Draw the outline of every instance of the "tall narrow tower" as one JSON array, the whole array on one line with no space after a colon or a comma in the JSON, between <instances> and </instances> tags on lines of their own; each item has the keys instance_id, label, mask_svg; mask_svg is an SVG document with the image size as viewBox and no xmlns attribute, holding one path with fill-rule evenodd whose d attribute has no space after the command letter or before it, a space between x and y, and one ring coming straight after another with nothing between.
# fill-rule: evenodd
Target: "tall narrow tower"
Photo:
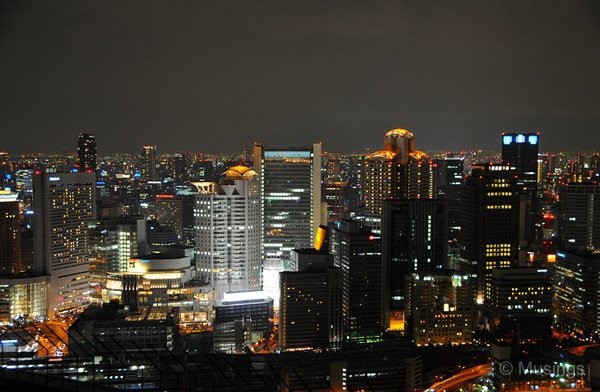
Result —
<instances>
[{"instance_id":1,"label":"tall narrow tower","mask_svg":"<svg viewBox=\"0 0 600 392\"><path fill-rule=\"evenodd\" d=\"M9 192L0 190L0 274L12 274L21 272L20 224L19 219L19 203L17 200L17 195Z\"/></svg>"},{"instance_id":2,"label":"tall narrow tower","mask_svg":"<svg viewBox=\"0 0 600 392\"><path fill-rule=\"evenodd\" d=\"M142 179L147 182L156 180L156 151L157 147L152 145L143 145L142 168Z\"/></svg>"},{"instance_id":3,"label":"tall narrow tower","mask_svg":"<svg viewBox=\"0 0 600 392\"><path fill-rule=\"evenodd\" d=\"M97 150L95 136L94 134L80 133L78 140L78 148L77 152L78 156L78 162L77 167L79 172L95 172L97 169Z\"/></svg>"}]
</instances>

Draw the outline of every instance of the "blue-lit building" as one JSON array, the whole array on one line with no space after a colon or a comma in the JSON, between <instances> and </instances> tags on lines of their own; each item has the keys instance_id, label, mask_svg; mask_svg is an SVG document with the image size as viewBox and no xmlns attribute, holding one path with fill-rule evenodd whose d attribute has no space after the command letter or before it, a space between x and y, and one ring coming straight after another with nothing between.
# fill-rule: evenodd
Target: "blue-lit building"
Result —
<instances>
[{"instance_id":1,"label":"blue-lit building","mask_svg":"<svg viewBox=\"0 0 600 392\"><path fill-rule=\"evenodd\" d=\"M517 180L518 185L526 188L537 189L537 164L539 145L539 133L504 133L502 136L502 160L505 165L509 165L514 168L518 177Z\"/></svg>"}]
</instances>

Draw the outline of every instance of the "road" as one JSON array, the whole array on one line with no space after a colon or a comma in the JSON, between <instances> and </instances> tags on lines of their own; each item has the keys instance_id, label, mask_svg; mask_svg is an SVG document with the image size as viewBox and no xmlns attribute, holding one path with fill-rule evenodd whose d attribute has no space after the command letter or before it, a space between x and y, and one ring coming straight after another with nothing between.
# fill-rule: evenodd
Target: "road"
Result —
<instances>
[{"instance_id":1,"label":"road","mask_svg":"<svg viewBox=\"0 0 600 392\"><path fill-rule=\"evenodd\" d=\"M434 384L425 392L444 391L451 391L459 388L463 385L470 381L473 381L488 374L492 371L490 364L483 364L466 369L443 381Z\"/></svg>"},{"instance_id":2,"label":"road","mask_svg":"<svg viewBox=\"0 0 600 392\"><path fill-rule=\"evenodd\" d=\"M586 345L568 348L565 350L576 356L582 356L588 348L593 348L600 347L600 344L589 344L591 345Z\"/></svg>"}]
</instances>

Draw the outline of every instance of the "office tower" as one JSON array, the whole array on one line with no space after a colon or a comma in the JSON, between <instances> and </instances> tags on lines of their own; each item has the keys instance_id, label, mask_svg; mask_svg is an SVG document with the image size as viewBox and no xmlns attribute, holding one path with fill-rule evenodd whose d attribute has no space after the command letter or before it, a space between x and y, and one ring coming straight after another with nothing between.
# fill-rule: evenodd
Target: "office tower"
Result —
<instances>
[{"instance_id":1,"label":"office tower","mask_svg":"<svg viewBox=\"0 0 600 392\"><path fill-rule=\"evenodd\" d=\"M594 251L600 249L600 185L589 183L570 183L561 189L559 200L559 247L564 250L585 251Z\"/></svg>"},{"instance_id":2,"label":"office tower","mask_svg":"<svg viewBox=\"0 0 600 392\"><path fill-rule=\"evenodd\" d=\"M192 165L191 177L190 180L193 181L213 181L213 174L214 166L212 161L201 160L199 161L195 161Z\"/></svg>"},{"instance_id":3,"label":"office tower","mask_svg":"<svg viewBox=\"0 0 600 392\"><path fill-rule=\"evenodd\" d=\"M541 213L540 204L537 199L538 183L538 151L539 133L503 133L502 138L502 161L503 165L510 166L517 177L517 186L519 190L521 199L521 205L520 209L521 215L520 239L523 244L531 244L536 238L536 232L535 225L541 221L540 217Z\"/></svg>"},{"instance_id":4,"label":"office tower","mask_svg":"<svg viewBox=\"0 0 600 392\"><path fill-rule=\"evenodd\" d=\"M346 181L342 182L328 182L326 185L325 196L325 200L327 205L328 221L333 222L341 219L345 211L344 198L344 192L347 185Z\"/></svg>"},{"instance_id":5,"label":"office tower","mask_svg":"<svg viewBox=\"0 0 600 392\"><path fill-rule=\"evenodd\" d=\"M384 292L384 303L386 309L400 310L404 309L406 275L419 271L428 271L445 268L446 264L448 243L447 238L447 223L446 205L444 201L429 199L417 199L407 200L389 199L384 201L383 226L382 234L383 242L382 248L384 267L384 284L386 288Z\"/></svg>"},{"instance_id":6,"label":"office tower","mask_svg":"<svg viewBox=\"0 0 600 392\"><path fill-rule=\"evenodd\" d=\"M17 195L13 194L8 191L0 190L0 274L15 274L22 271L21 258L19 203L17 199Z\"/></svg>"},{"instance_id":7,"label":"office tower","mask_svg":"<svg viewBox=\"0 0 600 392\"><path fill-rule=\"evenodd\" d=\"M262 229L262 258L288 258L291 250L295 248L304 248L312 245L312 240L321 221L321 143L314 143L311 147L295 148L270 148L258 143L254 145L254 170L259 176L261 182L260 186Z\"/></svg>"},{"instance_id":8,"label":"office tower","mask_svg":"<svg viewBox=\"0 0 600 392\"><path fill-rule=\"evenodd\" d=\"M439 271L430 271L416 272L406 275L407 294L406 307L407 321L406 330L408 335L414 340L417 345L438 344L456 344L469 343L471 339L471 322L472 300L468 276L449 270L441 270Z\"/></svg>"},{"instance_id":9,"label":"office tower","mask_svg":"<svg viewBox=\"0 0 600 392\"><path fill-rule=\"evenodd\" d=\"M464 180L464 156L450 153L447 153L443 159L438 159L434 160L434 167L436 190L436 199L445 200L447 209L448 219L448 238L451 255L458 255L458 237L460 229L460 197Z\"/></svg>"},{"instance_id":10,"label":"office tower","mask_svg":"<svg viewBox=\"0 0 600 392\"><path fill-rule=\"evenodd\" d=\"M537 169L538 149L539 133L502 133L502 160L503 164L515 168L515 172L517 176L517 186L533 189L537 189Z\"/></svg>"},{"instance_id":11,"label":"office tower","mask_svg":"<svg viewBox=\"0 0 600 392\"><path fill-rule=\"evenodd\" d=\"M169 194L158 194L156 197L155 210L156 218L159 222L161 227L169 228L175 231L179 239L183 238L183 200L179 197Z\"/></svg>"},{"instance_id":12,"label":"office tower","mask_svg":"<svg viewBox=\"0 0 600 392\"><path fill-rule=\"evenodd\" d=\"M180 153L176 153L173 157L172 165L173 179L174 181L179 183L183 182L187 180L187 169L186 160L184 155Z\"/></svg>"},{"instance_id":13,"label":"office tower","mask_svg":"<svg viewBox=\"0 0 600 392\"><path fill-rule=\"evenodd\" d=\"M89 302L90 289L89 282L89 268L90 248L88 226L95 218L95 173L40 173L34 175L34 236L35 248L34 271L50 275L48 294L48 303L47 310L50 318L57 313L62 315L80 312Z\"/></svg>"},{"instance_id":14,"label":"office tower","mask_svg":"<svg viewBox=\"0 0 600 392\"><path fill-rule=\"evenodd\" d=\"M360 222L343 219L332 225L330 244L330 251L334 259L334 266L341 268L343 279L342 307L345 327L345 339L367 341L379 339L384 329L382 312L383 278L383 264L381 252L381 238L373 234L369 228L361 226Z\"/></svg>"},{"instance_id":15,"label":"office tower","mask_svg":"<svg viewBox=\"0 0 600 392\"><path fill-rule=\"evenodd\" d=\"M341 269L334 267L315 267L293 272L280 272L279 336L279 347L281 351L296 350L325 349L335 348L343 339L342 295L343 282Z\"/></svg>"},{"instance_id":16,"label":"office tower","mask_svg":"<svg viewBox=\"0 0 600 392\"><path fill-rule=\"evenodd\" d=\"M133 257L147 253L146 234L145 220L140 216L132 216L134 217L111 218L106 218L98 220L90 224L90 241L92 249L92 255L90 263L91 282L104 284L109 273L124 272L128 270L128 262Z\"/></svg>"},{"instance_id":17,"label":"office tower","mask_svg":"<svg viewBox=\"0 0 600 392\"><path fill-rule=\"evenodd\" d=\"M157 163L156 160L156 152L157 146L147 145L143 147L142 163L141 172L142 179L146 182L151 181L157 181L156 168Z\"/></svg>"},{"instance_id":18,"label":"office tower","mask_svg":"<svg viewBox=\"0 0 600 392\"><path fill-rule=\"evenodd\" d=\"M477 278L477 290L475 294L478 303L483 303L485 284L491 277L492 269L513 267L517 265L519 252L519 197L518 190L512 170L507 166L485 163L472 166L472 174L467 177L461 198L461 229L460 233L461 255L464 271Z\"/></svg>"},{"instance_id":19,"label":"office tower","mask_svg":"<svg viewBox=\"0 0 600 392\"><path fill-rule=\"evenodd\" d=\"M384 138L384 149L368 155L364 162L364 193L365 211L367 215L366 222L376 233L380 233L381 225L381 215L383 211L383 201L388 198L411 199L434 199L433 168L433 163L427 154L414 148L414 136L410 131L403 129L395 129L387 132Z\"/></svg>"},{"instance_id":20,"label":"office tower","mask_svg":"<svg viewBox=\"0 0 600 392\"><path fill-rule=\"evenodd\" d=\"M553 309L555 317L555 325L561 331L572 334L580 338L597 337L600 330L600 314L599 310L600 302L600 253L558 251L555 269L554 289L555 293L553 304Z\"/></svg>"},{"instance_id":21,"label":"office tower","mask_svg":"<svg viewBox=\"0 0 600 392\"><path fill-rule=\"evenodd\" d=\"M215 291L216 298L220 299L225 292L256 290L261 289L260 224L259 183L256 172L244 166L236 166L227 170L220 184L214 183L199 183L194 213L196 217L196 262L199 276L211 285Z\"/></svg>"},{"instance_id":22,"label":"office tower","mask_svg":"<svg viewBox=\"0 0 600 392\"><path fill-rule=\"evenodd\" d=\"M490 330L500 337L510 335L522 341L541 341L551 338L552 316L552 284L550 275L546 269L530 268L504 268L502 269L494 269L486 291L485 304L489 319L488 323Z\"/></svg>"},{"instance_id":23,"label":"office tower","mask_svg":"<svg viewBox=\"0 0 600 392\"><path fill-rule=\"evenodd\" d=\"M80 133L78 139L78 143L77 156L78 154L77 168L79 172L95 172L97 169L97 150L95 136L94 134Z\"/></svg>"}]
</instances>

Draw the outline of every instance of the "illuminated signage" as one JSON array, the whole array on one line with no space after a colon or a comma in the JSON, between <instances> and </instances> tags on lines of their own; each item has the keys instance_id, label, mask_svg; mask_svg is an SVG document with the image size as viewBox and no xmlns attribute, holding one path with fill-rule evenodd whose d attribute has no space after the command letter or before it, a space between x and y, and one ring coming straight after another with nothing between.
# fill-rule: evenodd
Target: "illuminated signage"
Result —
<instances>
[{"instance_id":1,"label":"illuminated signage","mask_svg":"<svg viewBox=\"0 0 600 392\"><path fill-rule=\"evenodd\" d=\"M557 252L556 254L559 258L564 259L566 259L566 254L562 252Z\"/></svg>"},{"instance_id":2,"label":"illuminated signage","mask_svg":"<svg viewBox=\"0 0 600 392\"><path fill-rule=\"evenodd\" d=\"M265 151L264 154L265 158L311 158L312 154L310 151Z\"/></svg>"},{"instance_id":3,"label":"illuminated signage","mask_svg":"<svg viewBox=\"0 0 600 392\"><path fill-rule=\"evenodd\" d=\"M49 179L47 180L52 181L59 181L60 179L60 177L49 177Z\"/></svg>"}]
</instances>

